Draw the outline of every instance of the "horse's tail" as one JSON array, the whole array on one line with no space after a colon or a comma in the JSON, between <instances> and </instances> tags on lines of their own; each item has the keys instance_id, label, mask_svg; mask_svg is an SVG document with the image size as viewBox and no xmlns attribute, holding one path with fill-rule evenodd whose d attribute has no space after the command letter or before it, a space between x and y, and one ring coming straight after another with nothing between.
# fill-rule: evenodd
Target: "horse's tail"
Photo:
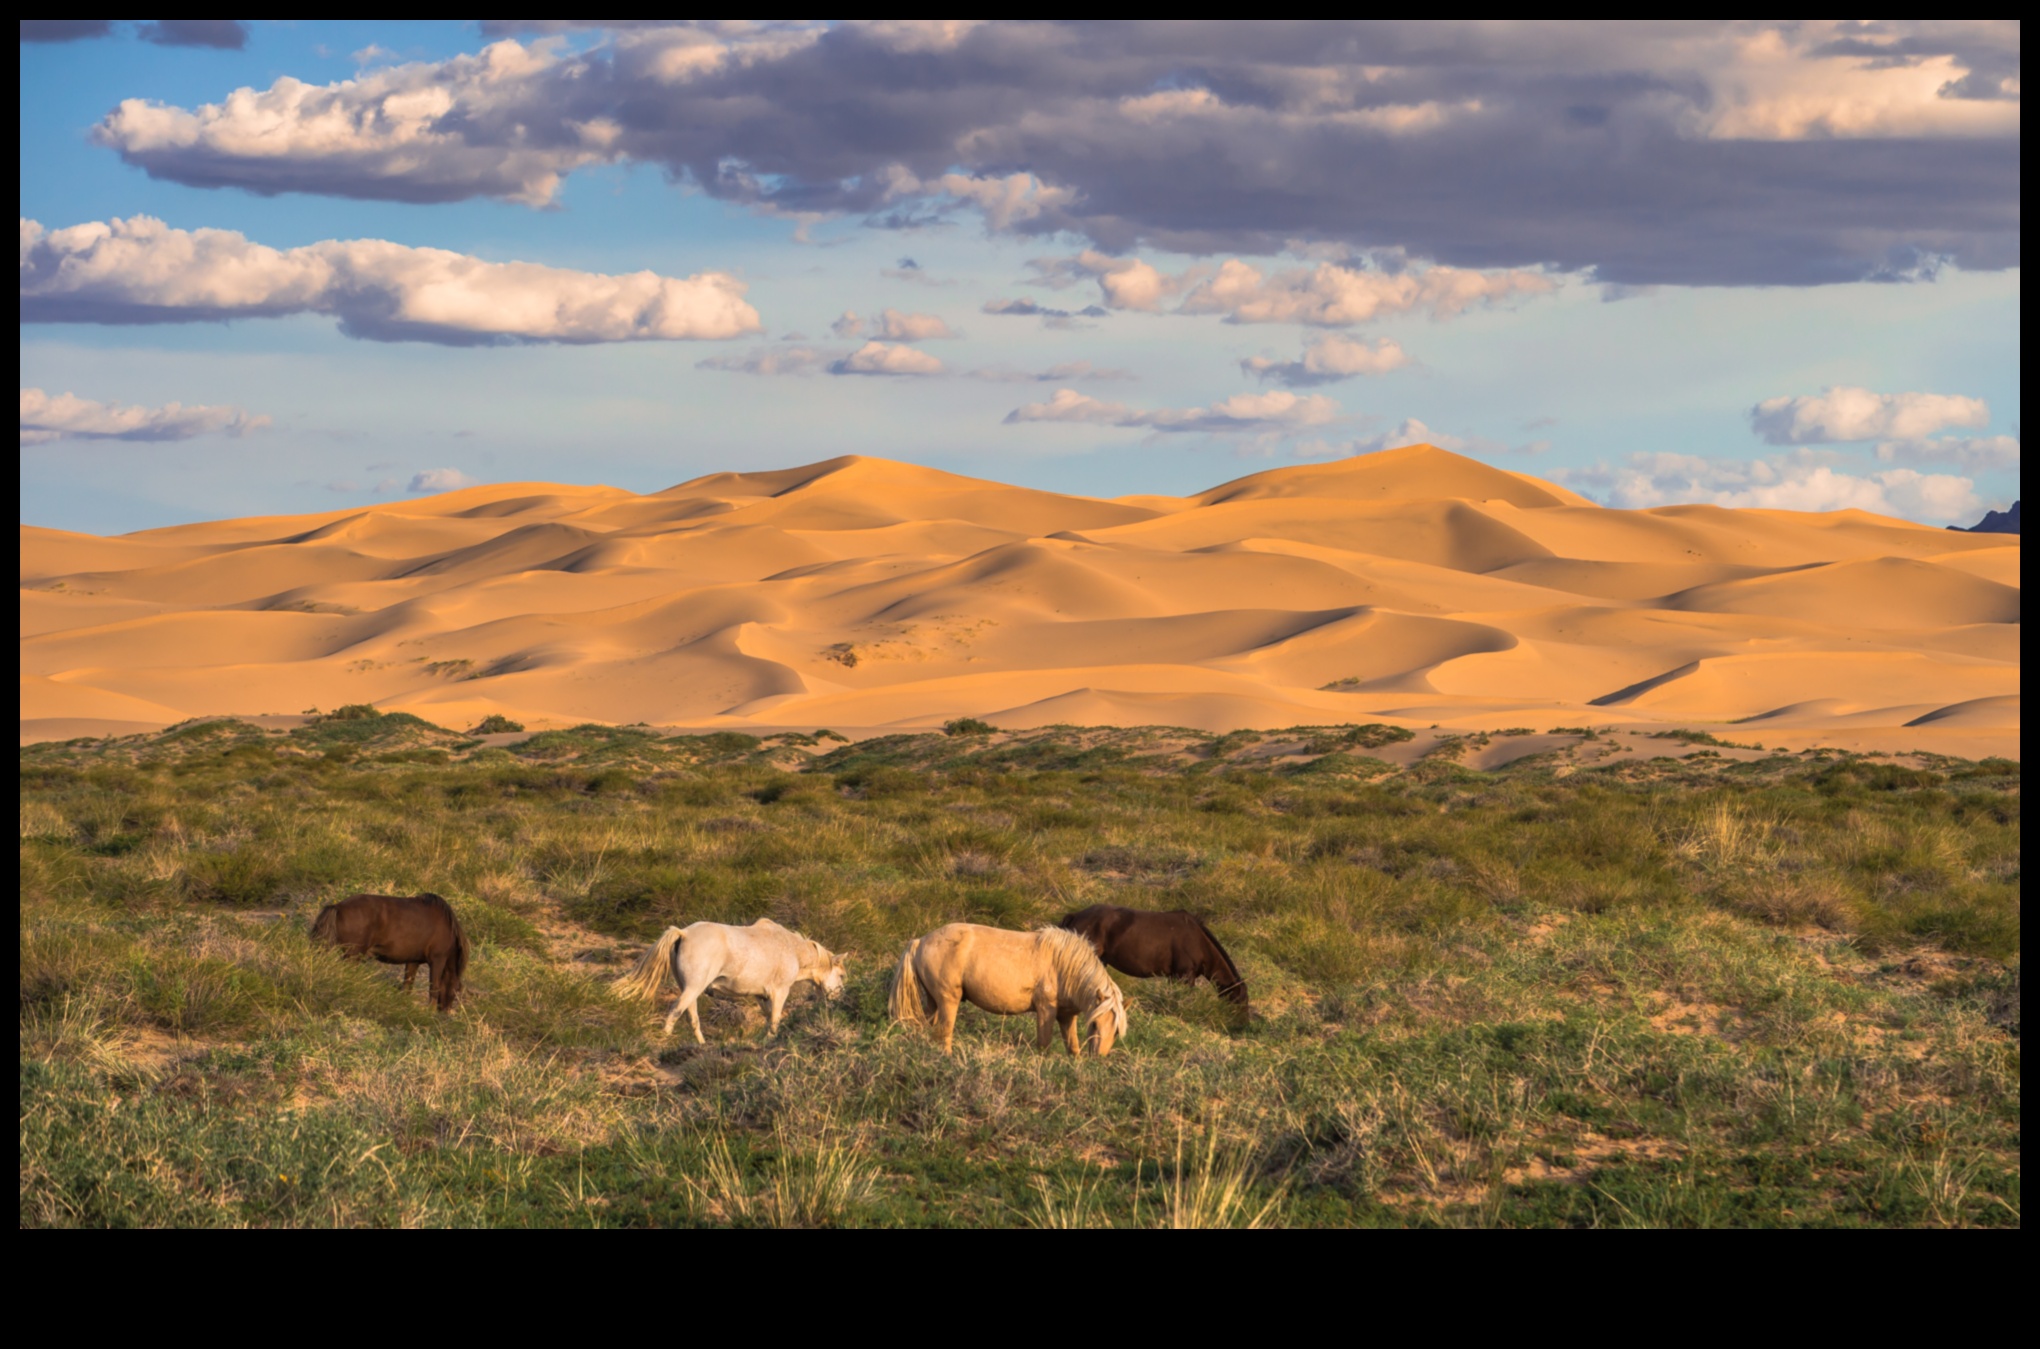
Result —
<instances>
[{"instance_id":1,"label":"horse's tail","mask_svg":"<svg viewBox=\"0 0 2040 1349\"><path fill-rule=\"evenodd\" d=\"M1198 918L1198 926L1222 965L1225 973L1225 981L1213 980L1219 996L1237 1007L1242 1017L1249 1016L1251 1012L1247 985L1229 954L1204 922Z\"/></svg>"},{"instance_id":2,"label":"horse's tail","mask_svg":"<svg viewBox=\"0 0 2040 1349\"><path fill-rule=\"evenodd\" d=\"M452 914L449 905L449 916L452 928L453 946L448 958L446 968L457 981L464 976L470 952L470 942L456 913Z\"/></svg>"},{"instance_id":3,"label":"horse's tail","mask_svg":"<svg viewBox=\"0 0 2040 1349\"><path fill-rule=\"evenodd\" d=\"M681 928L669 926L658 939L640 958L630 971L611 982L612 991L619 997L638 1000L650 1000L658 994L665 983L674 949L684 936Z\"/></svg>"},{"instance_id":4,"label":"horse's tail","mask_svg":"<svg viewBox=\"0 0 2040 1349\"><path fill-rule=\"evenodd\" d=\"M893 1021L904 1024L916 1024L925 1018L925 996L915 969L915 960L921 945L921 938L915 938L907 946L896 969L889 995L889 1013Z\"/></svg>"},{"instance_id":5,"label":"horse's tail","mask_svg":"<svg viewBox=\"0 0 2040 1349\"><path fill-rule=\"evenodd\" d=\"M317 914L310 928L310 936L314 941L338 943L338 922L339 908L337 904L326 904Z\"/></svg>"}]
</instances>

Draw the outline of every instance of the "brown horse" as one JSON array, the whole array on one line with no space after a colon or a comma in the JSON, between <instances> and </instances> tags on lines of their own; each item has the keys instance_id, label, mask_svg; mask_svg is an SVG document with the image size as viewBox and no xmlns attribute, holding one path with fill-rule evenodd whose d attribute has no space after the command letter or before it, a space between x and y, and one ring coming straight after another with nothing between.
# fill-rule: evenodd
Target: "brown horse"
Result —
<instances>
[{"instance_id":1,"label":"brown horse","mask_svg":"<svg viewBox=\"0 0 2040 1349\"><path fill-rule=\"evenodd\" d=\"M313 940L337 944L350 959L368 958L404 966L403 986L408 991L421 964L429 968L430 990L439 1012L448 1012L460 991L469 951L468 941L453 909L442 897L430 893L407 897L362 894L322 907L310 929Z\"/></svg>"},{"instance_id":2,"label":"brown horse","mask_svg":"<svg viewBox=\"0 0 2040 1349\"><path fill-rule=\"evenodd\" d=\"M1225 950L1202 921L1188 911L1153 911L1099 904L1066 915L1058 925L1086 938L1106 965L1136 978L1163 977L1192 982L1201 977L1210 981L1222 998L1236 1006L1241 1020L1250 1014L1247 985Z\"/></svg>"}]
</instances>

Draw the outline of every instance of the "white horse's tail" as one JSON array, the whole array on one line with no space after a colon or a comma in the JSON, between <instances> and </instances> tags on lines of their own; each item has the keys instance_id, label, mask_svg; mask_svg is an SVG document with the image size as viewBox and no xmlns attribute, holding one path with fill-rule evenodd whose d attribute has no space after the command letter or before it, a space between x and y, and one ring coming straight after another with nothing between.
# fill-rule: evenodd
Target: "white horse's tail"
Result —
<instances>
[{"instance_id":1,"label":"white horse's tail","mask_svg":"<svg viewBox=\"0 0 2040 1349\"><path fill-rule=\"evenodd\" d=\"M612 991L621 998L646 1001L656 997L666 983L674 948L685 936L680 928L669 926L653 946L648 949L630 971L610 982Z\"/></svg>"},{"instance_id":2,"label":"white horse's tail","mask_svg":"<svg viewBox=\"0 0 2040 1349\"><path fill-rule=\"evenodd\" d=\"M912 1025L923 1021L925 1013L925 996L915 970L914 962L921 945L921 938L916 938L908 944L896 969L889 996L889 1014L895 1022Z\"/></svg>"}]
</instances>

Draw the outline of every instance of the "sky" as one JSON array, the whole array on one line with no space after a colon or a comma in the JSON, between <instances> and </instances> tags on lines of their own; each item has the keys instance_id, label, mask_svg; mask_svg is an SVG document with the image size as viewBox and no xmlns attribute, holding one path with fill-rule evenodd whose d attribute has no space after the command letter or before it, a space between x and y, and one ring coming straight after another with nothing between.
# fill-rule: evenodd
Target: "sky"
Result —
<instances>
[{"instance_id":1,"label":"sky","mask_svg":"<svg viewBox=\"0 0 2040 1349\"><path fill-rule=\"evenodd\" d=\"M229 516L327 511L478 483L542 480L655 491L701 475L865 454L1080 495L1187 494L1243 474L1425 441L1631 508L1695 501L1801 510L1866 509L1935 524L1966 523L2019 497L2019 32L2017 22L1590 23L1434 22L523 21L363 22L22 20L21 41L21 522L105 534Z\"/></svg>"}]
</instances>

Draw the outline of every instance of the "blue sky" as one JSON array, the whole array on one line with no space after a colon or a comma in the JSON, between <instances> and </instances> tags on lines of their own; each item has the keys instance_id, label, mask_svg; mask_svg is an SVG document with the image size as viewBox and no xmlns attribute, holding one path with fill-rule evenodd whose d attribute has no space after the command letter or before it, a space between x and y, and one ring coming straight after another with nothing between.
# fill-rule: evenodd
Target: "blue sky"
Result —
<instances>
[{"instance_id":1,"label":"blue sky","mask_svg":"<svg viewBox=\"0 0 2040 1349\"><path fill-rule=\"evenodd\" d=\"M2017 29L1985 24L1730 26L1297 25L682 26L620 32L563 23L257 23L155 42L120 22L98 37L21 42L22 521L105 533L236 514L329 510L455 483L542 479L655 490L703 473L866 453L1078 494L1185 493L1246 472L1424 439L1627 506L1694 500L1815 510L1852 506L1963 524L2019 495ZM1025 299L1068 318L986 312Z\"/></svg>"}]
</instances>

